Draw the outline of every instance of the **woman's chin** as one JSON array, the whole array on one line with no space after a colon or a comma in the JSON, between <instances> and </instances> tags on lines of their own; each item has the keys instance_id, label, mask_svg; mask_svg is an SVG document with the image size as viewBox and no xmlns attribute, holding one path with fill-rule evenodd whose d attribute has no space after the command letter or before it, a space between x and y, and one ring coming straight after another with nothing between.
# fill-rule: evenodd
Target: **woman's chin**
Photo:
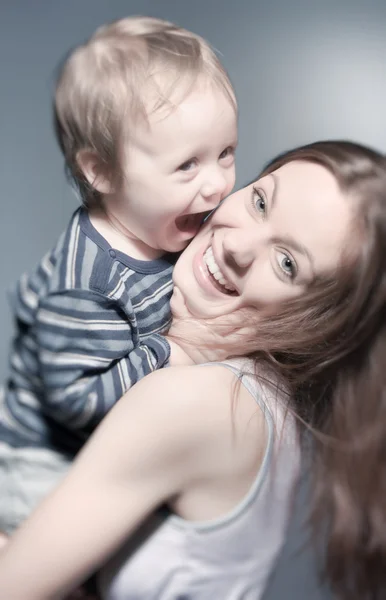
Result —
<instances>
[{"instance_id":1,"label":"woman's chin","mask_svg":"<svg viewBox=\"0 0 386 600\"><path fill-rule=\"evenodd\" d=\"M202 320L207 319L215 319L228 316L240 308L237 298L231 297L225 297L223 301L213 302L193 300L186 300L186 306L189 312L195 317Z\"/></svg>"}]
</instances>

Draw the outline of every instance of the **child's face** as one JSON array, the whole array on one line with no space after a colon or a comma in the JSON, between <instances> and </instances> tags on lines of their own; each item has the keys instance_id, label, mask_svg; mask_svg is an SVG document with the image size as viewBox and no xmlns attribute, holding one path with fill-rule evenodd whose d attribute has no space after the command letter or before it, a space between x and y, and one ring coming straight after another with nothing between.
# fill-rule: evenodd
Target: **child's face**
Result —
<instances>
[{"instance_id":1,"label":"child's face","mask_svg":"<svg viewBox=\"0 0 386 600\"><path fill-rule=\"evenodd\" d=\"M154 249L171 252L181 251L197 233L205 214L215 208L222 199L231 192L235 182L234 154L237 143L237 115L230 101L219 91L209 85L194 91L171 112L159 110L149 116L149 126L142 124L133 132L129 132L130 141L124 149L123 164L125 178L122 187L112 198L115 215L132 235Z\"/></svg>"}]
</instances>

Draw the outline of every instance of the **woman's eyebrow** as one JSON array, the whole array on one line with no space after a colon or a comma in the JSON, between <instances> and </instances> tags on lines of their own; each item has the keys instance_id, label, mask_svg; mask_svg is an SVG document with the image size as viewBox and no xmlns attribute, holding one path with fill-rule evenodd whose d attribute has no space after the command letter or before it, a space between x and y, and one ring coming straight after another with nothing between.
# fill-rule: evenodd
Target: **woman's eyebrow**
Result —
<instances>
[{"instance_id":1,"label":"woman's eyebrow","mask_svg":"<svg viewBox=\"0 0 386 600\"><path fill-rule=\"evenodd\" d=\"M271 199L271 210L275 205L276 201L279 187L279 178L273 173L271 173L267 176L270 177L273 183L273 187Z\"/></svg>"}]
</instances>

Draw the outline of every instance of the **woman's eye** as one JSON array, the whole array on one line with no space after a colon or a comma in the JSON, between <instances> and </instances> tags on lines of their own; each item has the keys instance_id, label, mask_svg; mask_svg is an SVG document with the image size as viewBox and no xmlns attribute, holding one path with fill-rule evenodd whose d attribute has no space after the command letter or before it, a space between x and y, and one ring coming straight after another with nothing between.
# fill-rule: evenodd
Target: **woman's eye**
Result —
<instances>
[{"instance_id":1,"label":"woman's eye","mask_svg":"<svg viewBox=\"0 0 386 600\"><path fill-rule=\"evenodd\" d=\"M230 157L228 156L233 156L234 152L234 148L230 146L229 146L220 154L219 158L220 160L226 158Z\"/></svg>"},{"instance_id":2,"label":"woman's eye","mask_svg":"<svg viewBox=\"0 0 386 600\"><path fill-rule=\"evenodd\" d=\"M256 210L261 213L264 214L266 213L266 202L264 197L260 191L255 188L253 188L253 205Z\"/></svg>"},{"instance_id":3,"label":"woman's eye","mask_svg":"<svg viewBox=\"0 0 386 600\"><path fill-rule=\"evenodd\" d=\"M297 267L295 261L286 253L281 251L277 251L276 259L278 265L282 272L286 277L290 277L292 280L296 275L297 271Z\"/></svg>"},{"instance_id":4,"label":"woman's eye","mask_svg":"<svg viewBox=\"0 0 386 600\"><path fill-rule=\"evenodd\" d=\"M195 159L191 159L181 164L178 168L179 171L181 171L185 172L193 169L198 163L197 159L193 158Z\"/></svg>"}]
</instances>

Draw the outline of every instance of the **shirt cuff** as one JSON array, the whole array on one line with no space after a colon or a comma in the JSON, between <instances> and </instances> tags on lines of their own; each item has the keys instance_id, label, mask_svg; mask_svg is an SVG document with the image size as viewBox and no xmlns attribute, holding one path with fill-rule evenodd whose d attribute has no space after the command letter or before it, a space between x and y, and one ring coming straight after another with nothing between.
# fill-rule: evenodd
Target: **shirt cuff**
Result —
<instances>
[{"instance_id":1,"label":"shirt cuff","mask_svg":"<svg viewBox=\"0 0 386 600\"><path fill-rule=\"evenodd\" d=\"M155 334L143 340L143 345L145 345L152 351L154 355L156 360L155 369L158 369L164 367L170 357L171 348L169 343L167 339L161 335Z\"/></svg>"}]
</instances>

